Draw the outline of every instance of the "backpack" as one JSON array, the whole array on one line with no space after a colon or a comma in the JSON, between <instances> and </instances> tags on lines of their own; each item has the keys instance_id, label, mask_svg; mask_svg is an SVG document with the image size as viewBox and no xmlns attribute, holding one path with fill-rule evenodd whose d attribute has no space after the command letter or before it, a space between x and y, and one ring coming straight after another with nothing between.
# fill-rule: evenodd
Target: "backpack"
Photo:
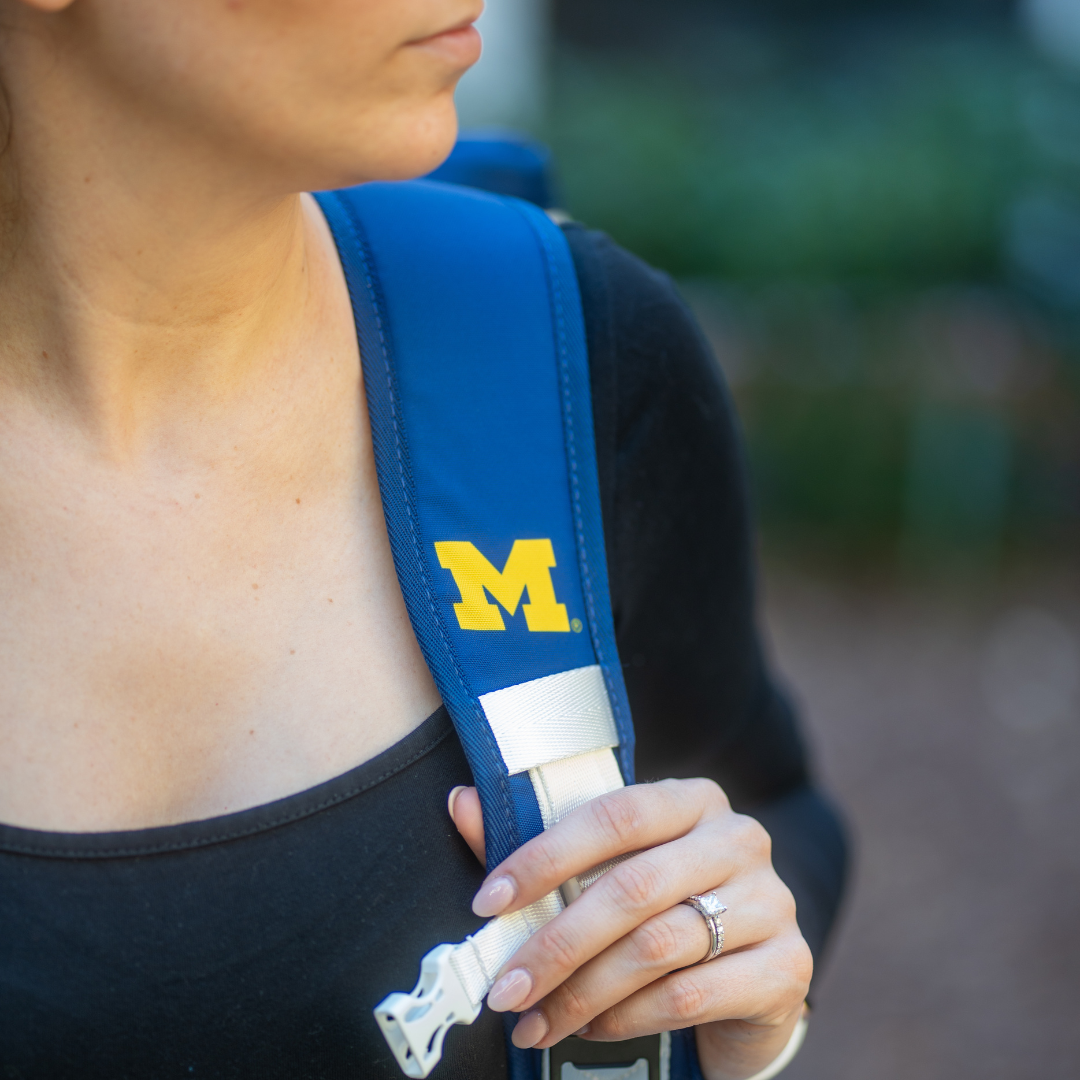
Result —
<instances>
[{"instance_id":1,"label":"backpack","mask_svg":"<svg viewBox=\"0 0 1080 1080\"><path fill-rule=\"evenodd\" d=\"M356 317L379 484L396 570L415 633L469 761L481 801L489 870L538 833L595 796L633 782L633 728L615 642L599 495L585 332L574 265L563 232L542 210L526 202L430 181L370 184L317 196L338 246ZM449 1027L474 1021L500 967L522 943L608 868L605 864L520 912L496 917L463 943L439 945L422 959L420 981L411 993L392 993L375 1008L375 1017L405 1075L426 1078L439 1060ZM601 1045L571 1038L548 1051L520 1051L508 1043L512 1080L561 1080L576 1076L633 1080L700 1080L691 1030Z\"/></svg>"}]
</instances>

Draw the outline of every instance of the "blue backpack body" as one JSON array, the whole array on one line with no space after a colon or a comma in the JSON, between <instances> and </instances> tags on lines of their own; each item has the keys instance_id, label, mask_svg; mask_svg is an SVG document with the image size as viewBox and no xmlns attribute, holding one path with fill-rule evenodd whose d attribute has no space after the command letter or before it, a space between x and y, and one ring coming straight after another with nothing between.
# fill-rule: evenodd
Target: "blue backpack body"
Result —
<instances>
[{"instance_id":1,"label":"blue backpack body","mask_svg":"<svg viewBox=\"0 0 1080 1080\"><path fill-rule=\"evenodd\" d=\"M489 869L587 798L633 781L633 727L615 643L595 456L589 370L579 290L565 235L540 209L525 202L427 181L370 184L317 196L339 249L355 313L381 495L395 565L414 631L467 755L481 799ZM602 872L602 867L515 917L500 917L462 944L440 946L423 960L421 982L411 994L391 994L375 1014L406 1075L425 1077L438 1060L448 1026L473 1021L498 966L533 932ZM691 1031L653 1039L642 1080L699 1077ZM561 1077L556 1054L510 1049L513 1080Z\"/></svg>"}]
</instances>

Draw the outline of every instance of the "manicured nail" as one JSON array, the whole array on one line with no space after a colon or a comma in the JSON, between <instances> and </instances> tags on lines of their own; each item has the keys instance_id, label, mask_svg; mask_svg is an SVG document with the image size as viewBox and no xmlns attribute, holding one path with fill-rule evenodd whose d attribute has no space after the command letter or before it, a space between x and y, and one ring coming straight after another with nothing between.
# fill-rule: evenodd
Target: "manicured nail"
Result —
<instances>
[{"instance_id":1,"label":"manicured nail","mask_svg":"<svg viewBox=\"0 0 1080 1080\"><path fill-rule=\"evenodd\" d=\"M532 1010L522 1015L511 1036L513 1044L517 1047L523 1049L533 1048L549 1032L549 1024L541 1010Z\"/></svg>"},{"instance_id":2,"label":"manicured nail","mask_svg":"<svg viewBox=\"0 0 1080 1080\"><path fill-rule=\"evenodd\" d=\"M520 1006L528 997L531 992L533 983L530 974L523 969L514 969L496 981L487 998L488 1007L496 1012L517 1011Z\"/></svg>"},{"instance_id":3,"label":"manicured nail","mask_svg":"<svg viewBox=\"0 0 1080 1080\"><path fill-rule=\"evenodd\" d=\"M476 915L483 917L490 917L498 915L512 903L516 895L516 889L513 881L507 877L498 877L486 883L476 895L472 903L472 909Z\"/></svg>"},{"instance_id":4,"label":"manicured nail","mask_svg":"<svg viewBox=\"0 0 1080 1080\"><path fill-rule=\"evenodd\" d=\"M467 789L463 784L455 787L449 792L447 804L448 813L452 820L454 820L454 807L457 799L461 792Z\"/></svg>"}]
</instances>

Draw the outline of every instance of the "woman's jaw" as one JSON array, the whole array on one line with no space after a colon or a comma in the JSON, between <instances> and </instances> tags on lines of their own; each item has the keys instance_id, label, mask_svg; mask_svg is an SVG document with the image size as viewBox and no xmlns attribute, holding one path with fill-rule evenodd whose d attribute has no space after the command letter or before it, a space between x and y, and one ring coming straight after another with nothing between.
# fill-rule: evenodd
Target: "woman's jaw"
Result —
<instances>
[{"instance_id":1,"label":"woman's jaw","mask_svg":"<svg viewBox=\"0 0 1080 1080\"><path fill-rule=\"evenodd\" d=\"M19 106L31 106L44 81L67 81L61 112L52 117L38 109L33 125L99 121L115 129L129 119L137 138L118 140L125 150L137 151L147 127L156 127L191 160L191 155L250 163L252 181L284 191L315 190L373 179L399 179L428 172L449 152L457 131L453 95L458 80L480 56L481 40L474 24L483 10L482 0L155 0L0 0L0 70L12 93L17 128ZM72 103L86 103L87 118L72 117Z\"/></svg>"},{"instance_id":2,"label":"woman's jaw","mask_svg":"<svg viewBox=\"0 0 1080 1080\"><path fill-rule=\"evenodd\" d=\"M0 161L5 180L0 216L0 384L18 368L41 387L57 383L59 354L72 374L69 396L95 401L128 400L138 387L139 400L174 400L181 374L193 385L216 381L288 337L283 324L297 323L310 303L312 262L332 258L332 248L296 193L426 173L449 152L456 134L453 88L479 50L474 22L481 9L476 0L78 0L54 11L29 0L0 0L0 71L11 106L11 140Z\"/></svg>"}]
</instances>

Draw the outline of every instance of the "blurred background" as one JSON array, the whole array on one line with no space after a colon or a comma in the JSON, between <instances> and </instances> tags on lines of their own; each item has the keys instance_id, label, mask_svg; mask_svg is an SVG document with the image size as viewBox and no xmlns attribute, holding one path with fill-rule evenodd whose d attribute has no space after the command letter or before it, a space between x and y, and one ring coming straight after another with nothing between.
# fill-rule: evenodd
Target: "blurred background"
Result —
<instances>
[{"instance_id":1,"label":"blurred background","mask_svg":"<svg viewBox=\"0 0 1080 1080\"><path fill-rule=\"evenodd\" d=\"M485 59L463 82L459 99L466 125L507 125L539 136L555 151L559 205L674 276L714 345L744 424L764 561L764 630L806 722L821 775L851 817L857 859L849 901L816 989L816 1017L790 1080L1017 1080L1080 1077L1080 566L1074 554L1080 534L1080 0L488 0Z\"/></svg>"}]
</instances>

